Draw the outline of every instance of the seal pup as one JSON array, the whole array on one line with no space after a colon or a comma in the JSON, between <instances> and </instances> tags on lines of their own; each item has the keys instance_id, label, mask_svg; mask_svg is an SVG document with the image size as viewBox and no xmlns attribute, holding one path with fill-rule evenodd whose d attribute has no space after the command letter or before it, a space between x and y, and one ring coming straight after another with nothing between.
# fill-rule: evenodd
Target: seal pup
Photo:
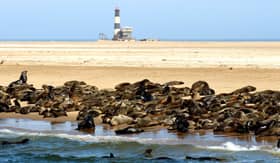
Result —
<instances>
[{"instance_id":1,"label":"seal pup","mask_svg":"<svg viewBox=\"0 0 280 163\"><path fill-rule=\"evenodd\" d=\"M1 144L4 145L18 144L27 144L30 140L26 138L27 139L24 139L20 141L14 141L16 142L8 141L2 141Z\"/></svg>"}]
</instances>

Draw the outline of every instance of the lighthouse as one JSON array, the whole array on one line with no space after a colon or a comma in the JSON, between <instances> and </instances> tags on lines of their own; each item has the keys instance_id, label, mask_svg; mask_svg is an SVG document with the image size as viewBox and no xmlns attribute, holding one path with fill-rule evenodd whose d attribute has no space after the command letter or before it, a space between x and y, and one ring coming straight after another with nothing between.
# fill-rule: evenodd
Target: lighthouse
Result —
<instances>
[{"instance_id":1,"label":"lighthouse","mask_svg":"<svg viewBox=\"0 0 280 163\"><path fill-rule=\"evenodd\" d=\"M120 21L120 9L118 8L115 9L114 25L114 35L113 40L120 40L121 36L121 32Z\"/></svg>"},{"instance_id":2,"label":"lighthouse","mask_svg":"<svg viewBox=\"0 0 280 163\"><path fill-rule=\"evenodd\" d=\"M118 41L129 41L133 40L132 34L133 30L133 28L131 27L126 26L121 28L120 21L120 10L119 8L115 8L114 25L114 33L113 40Z\"/></svg>"}]
</instances>

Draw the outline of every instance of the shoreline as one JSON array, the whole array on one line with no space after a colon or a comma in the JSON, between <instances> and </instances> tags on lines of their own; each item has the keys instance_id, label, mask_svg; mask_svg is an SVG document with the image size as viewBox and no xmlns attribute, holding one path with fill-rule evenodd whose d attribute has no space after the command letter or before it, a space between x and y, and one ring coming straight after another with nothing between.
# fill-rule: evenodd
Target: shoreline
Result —
<instances>
[{"instance_id":1,"label":"shoreline","mask_svg":"<svg viewBox=\"0 0 280 163\"><path fill-rule=\"evenodd\" d=\"M163 131L167 131L167 134L174 135L179 139L182 139L188 136L195 135L203 136L207 135L212 136L218 136L227 137L232 139L236 139L239 141L244 141L251 142L255 140L255 141L260 143L264 141L267 142L274 144L279 140L278 136L257 136L251 133L243 134L234 132L228 133L219 132L215 132L211 130L207 130L203 129L199 130L190 130L189 132L185 133L177 132L179 131L169 130L163 126L154 126L150 127L144 127L144 132L140 133L135 133L137 134L135 135L143 134L151 132L155 133ZM56 118L44 118L35 113L31 113L27 115L18 114L14 113L5 113L5 115L8 115L8 118L0 114L0 120L9 120L13 119L22 120L26 120L34 122L47 122L51 124L51 125L62 124L68 122L74 123L78 122L75 119L71 118L60 117ZM122 126L116 126L114 127L107 124L105 124L101 123L99 119L97 121L95 118L96 127L102 127L104 131L105 130L109 131L110 133L114 133L114 130L118 129L124 127ZM88 134L94 134L95 132L96 131L92 132L80 131L81 133ZM78 112L72 113L74 112L70 112L70 116L76 115ZM131 134L124 134L126 135L118 135L121 136L131 136ZM26 129L24 128L17 128L20 129ZM29 128L31 127L30 125Z\"/></svg>"}]
</instances>

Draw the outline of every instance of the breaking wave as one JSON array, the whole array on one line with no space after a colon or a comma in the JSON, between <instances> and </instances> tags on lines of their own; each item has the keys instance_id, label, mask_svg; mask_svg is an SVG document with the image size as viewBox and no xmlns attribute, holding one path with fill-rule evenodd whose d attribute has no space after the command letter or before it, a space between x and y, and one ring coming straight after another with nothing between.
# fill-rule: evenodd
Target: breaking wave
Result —
<instances>
[{"instance_id":1,"label":"breaking wave","mask_svg":"<svg viewBox=\"0 0 280 163\"><path fill-rule=\"evenodd\" d=\"M239 144L235 144L231 142L226 142L219 146L209 146L206 148L211 149L220 150L235 151L254 151L262 149L259 147L261 146L247 146L249 147L238 145Z\"/></svg>"},{"instance_id":2,"label":"breaking wave","mask_svg":"<svg viewBox=\"0 0 280 163\"><path fill-rule=\"evenodd\" d=\"M0 138L2 134L3 135L10 134L16 136L22 136L35 137L33 136L42 137L55 137L72 140L73 141L77 141L93 143L109 143L128 142L135 142L141 144L162 144L173 145L182 144L183 142L177 139L165 138L161 138L156 140L152 138L143 138L135 137L117 136L113 135L109 136L98 136L87 134L76 134L58 133L54 133L34 132L16 131L8 129L0 129Z\"/></svg>"}]
</instances>

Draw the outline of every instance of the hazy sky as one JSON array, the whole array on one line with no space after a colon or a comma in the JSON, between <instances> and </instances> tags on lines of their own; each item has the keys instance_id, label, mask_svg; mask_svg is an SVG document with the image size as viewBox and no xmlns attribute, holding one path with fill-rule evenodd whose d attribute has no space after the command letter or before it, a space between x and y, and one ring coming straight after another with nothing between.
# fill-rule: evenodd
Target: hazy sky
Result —
<instances>
[{"instance_id":1,"label":"hazy sky","mask_svg":"<svg viewBox=\"0 0 280 163\"><path fill-rule=\"evenodd\" d=\"M121 26L131 26L135 29L133 35L137 38L152 38L178 40L261 40L280 40L280 0L136 0L36 0L1 0L0 7L0 40L94 40L98 38L98 33L102 32L112 39L113 31L113 19L114 9L117 5L121 10Z\"/></svg>"}]
</instances>

